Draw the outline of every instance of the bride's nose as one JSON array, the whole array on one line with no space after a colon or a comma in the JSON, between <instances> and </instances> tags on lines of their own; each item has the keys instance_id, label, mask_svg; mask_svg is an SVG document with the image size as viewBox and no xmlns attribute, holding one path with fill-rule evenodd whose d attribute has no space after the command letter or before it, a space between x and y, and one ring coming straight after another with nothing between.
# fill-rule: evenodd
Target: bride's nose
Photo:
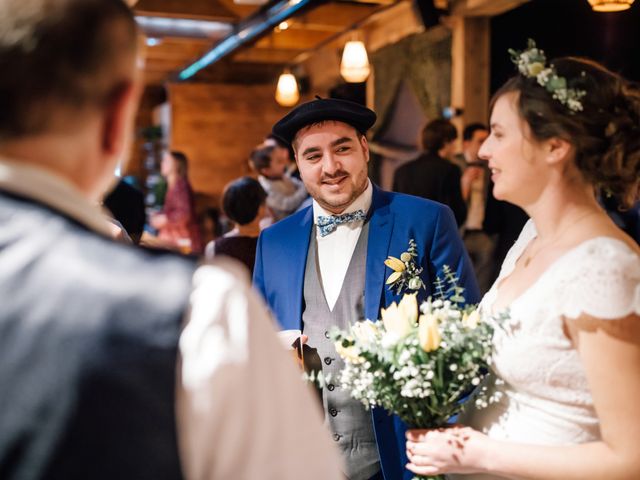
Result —
<instances>
[{"instance_id":1,"label":"bride's nose","mask_svg":"<svg viewBox=\"0 0 640 480\"><path fill-rule=\"evenodd\" d=\"M478 157L482 160L489 161L491 157L489 142L489 136L482 144L478 152Z\"/></svg>"}]
</instances>

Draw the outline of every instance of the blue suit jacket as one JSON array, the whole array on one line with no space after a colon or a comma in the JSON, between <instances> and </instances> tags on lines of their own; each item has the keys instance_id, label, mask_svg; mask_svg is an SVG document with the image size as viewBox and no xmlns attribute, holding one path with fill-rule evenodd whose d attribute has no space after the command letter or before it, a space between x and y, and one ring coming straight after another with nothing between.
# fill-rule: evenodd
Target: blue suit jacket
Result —
<instances>
[{"instance_id":1,"label":"blue suit jacket","mask_svg":"<svg viewBox=\"0 0 640 480\"><path fill-rule=\"evenodd\" d=\"M383 264L388 255L397 257L408 248L410 238L416 241L419 255L417 260L424 270L422 276L428 291L418 296L426 297L431 294L430 289L437 275L442 276L442 267L447 265L457 272L468 303L476 303L479 299L479 292L470 261L465 251L451 210L442 204L407 195L382 191L374 185L371 211L367 252L365 288L365 316L373 320L379 318L380 309L401 298L383 285L392 271ZM313 221L313 207L308 207L263 231L258 242L254 272L254 285L261 293L274 314L282 329L302 329L304 275ZM390 416L382 409L372 409L373 421L383 473L386 480L393 480L413 477L404 467L407 462L405 451L405 426L396 416Z\"/></svg>"}]
</instances>

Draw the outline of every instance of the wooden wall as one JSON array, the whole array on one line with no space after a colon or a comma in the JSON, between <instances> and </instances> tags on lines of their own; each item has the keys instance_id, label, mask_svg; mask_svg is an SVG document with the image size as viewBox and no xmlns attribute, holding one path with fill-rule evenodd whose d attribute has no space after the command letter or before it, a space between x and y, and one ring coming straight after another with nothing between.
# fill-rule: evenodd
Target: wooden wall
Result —
<instances>
[{"instance_id":1,"label":"wooden wall","mask_svg":"<svg viewBox=\"0 0 640 480\"><path fill-rule=\"evenodd\" d=\"M251 173L248 163L249 154L256 145L262 142L274 123L287 113L288 109L279 106L274 100L275 84L256 85L180 83L168 85L168 99L171 104L172 130L168 139L171 149L183 151L189 157L189 176L193 187L200 198L200 202L217 206L224 186L233 179Z\"/></svg>"},{"instance_id":2,"label":"wooden wall","mask_svg":"<svg viewBox=\"0 0 640 480\"><path fill-rule=\"evenodd\" d=\"M144 165L145 154L143 145L145 141L142 135L142 130L153 125L153 109L158 105L165 101L166 96L163 88L158 86L148 86L142 96L135 121L134 130L134 140L127 164L123 166L123 175L132 175L142 179L147 174Z\"/></svg>"}]
</instances>

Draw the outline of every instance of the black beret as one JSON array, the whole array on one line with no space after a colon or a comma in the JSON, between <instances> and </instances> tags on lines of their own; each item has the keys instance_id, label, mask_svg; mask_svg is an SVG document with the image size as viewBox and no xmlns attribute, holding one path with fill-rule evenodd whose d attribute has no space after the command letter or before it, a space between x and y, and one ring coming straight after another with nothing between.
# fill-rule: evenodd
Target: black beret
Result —
<instances>
[{"instance_id":1,"label":"black beret","mask_svg":"<svg viewBox=\"0 0 640 480\"><path fill-rule=\"evenodd\" d=\"M375 112L359 104L350 101L338 99L318 99L300 105L291 111L274 125L272 133L290 145L298 131L306 126L323 121L332 120L344 122L352 126L359 132L363 134L375 123L377 117Z\"/></svg>"}]
</instances>

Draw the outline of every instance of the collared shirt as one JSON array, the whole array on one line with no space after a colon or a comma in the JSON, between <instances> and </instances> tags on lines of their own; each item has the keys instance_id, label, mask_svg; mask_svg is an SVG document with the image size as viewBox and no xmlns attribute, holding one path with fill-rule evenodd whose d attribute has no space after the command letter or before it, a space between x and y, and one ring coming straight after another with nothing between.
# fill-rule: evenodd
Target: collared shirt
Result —
<instances>
[{"instance_id":1,"label":"collared shirt","mask_svg":"<svg viewBox=\"0 0 640 480\"><path fill-rule=\"evenodd\" d=\"M365 221L356 221L338 225L335 231L324 237L320 236L318 229L316 229L316 237L318 248L318 257L323 290L329 309L333 310L339 295L354 251ZM363 210L366 214L371 208L373 189L369 180L366 190L341 214L351 213L357 210ZM317 223L318 215L327 216L331 215L314 200L313 205L314 223Z\"/></svg>"},{"instance_id":2,"label":"collared shirt","mask_svg":"<svg viewBox=\"0 0 640 480\"><path fill-rule=\"evenodd\" d=\"M195 271L189 314L179 341L180 360L177 367L176 396L178 438L182 465L187 480L267 478L296 480L302 477L317 480L340 478L339 458L324 427L316 401L301 380L293 359L288 356L274 333L274 324L260 300L251 288L248 277L234 265L223 261L201 266ZM72 184L48 171L0 159L0 189L38 201L66 214L101 235L109 236L111 230L100 209L90 204Z\"/></svg>"}]
</instances>

